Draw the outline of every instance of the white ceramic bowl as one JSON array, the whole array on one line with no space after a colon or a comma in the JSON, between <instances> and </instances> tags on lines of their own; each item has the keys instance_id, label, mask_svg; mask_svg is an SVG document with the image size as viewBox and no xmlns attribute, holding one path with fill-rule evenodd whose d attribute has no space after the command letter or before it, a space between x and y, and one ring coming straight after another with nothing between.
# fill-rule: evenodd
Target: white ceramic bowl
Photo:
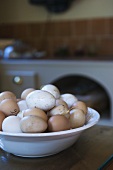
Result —
<instances>
[{"instance_id":1,"label":"white ceramic bowl","mask_svg":"<svg viewBox=\"0 0 113 170\"><path fill-rule=\"evenodd\" d=\"M3 150L9 153L11 153L17 156L28 157L42 157L52 155L64 150L74 144L82 132L87 129L95 125L99 120L100 116L98 112L93 109L89 108L88 108L87 124L79 128L63 131L58 132L44 133L37 133L33 134L23 133L8 133L0 131L0 145Z\"/></svg>"}]
</instances>

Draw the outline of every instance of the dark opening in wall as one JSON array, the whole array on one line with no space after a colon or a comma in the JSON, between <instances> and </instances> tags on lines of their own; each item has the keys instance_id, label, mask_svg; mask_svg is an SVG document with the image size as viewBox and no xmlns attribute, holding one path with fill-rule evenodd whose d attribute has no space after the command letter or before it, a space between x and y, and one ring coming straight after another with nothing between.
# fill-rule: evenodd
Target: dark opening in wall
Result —
<instances>
[{"instance_id":1,"label":"dark opening in wall","mask_svg":"<svg viewBox=\"0 0 113 170\"><path fill-rule=\"evenodd\" d=\"M62 94L65 93L71 93L75 95L78 99L79 100L83 101L88 105L86 106L96 109L100 114L101 112L101 116L108 117L110 117L110 110L111 108L110 103L110 99L108 94L105 88L100 84L94 80L88 77L79 75L67 75L63 77L61 77L55 80L55 81L51 83L55 85L58 87Z\"/></svg>"}]
</instances>

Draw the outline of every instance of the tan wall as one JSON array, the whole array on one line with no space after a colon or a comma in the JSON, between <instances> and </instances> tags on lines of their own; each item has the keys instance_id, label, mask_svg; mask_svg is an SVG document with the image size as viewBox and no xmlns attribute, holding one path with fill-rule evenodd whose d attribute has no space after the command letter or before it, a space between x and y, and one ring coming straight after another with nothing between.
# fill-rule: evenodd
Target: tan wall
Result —
<instances>
[{"instance_id":1,"label":"tan wall","mask_svg":"<svg viewBox=\"0 0 113 170\"><path fill-rule=\"evenodd\" d=\"M113 0L75 0L72 4L71 8L69 8L69 10L64 13L60 14L51 14L43 7L30 5L28 1L29 0L4 0L0 2L0 23L15 22L30 22L45 21L49 19L52 20L65 20L91 18L96 18L109 17L113 17Z\"/></svg>"},{"instance_id":2,"label":"tan wall","mask_svg":"<svg viewBox=\"0 0 113 170\"><path fill-rule=\"evenodd\" d=\"M74 56L79 47L85 48L85 54L89 54L89 51L96 47L96 54L100 56L113 56L113 0L75 0L72 5L67 12L58 14L49 13L44 7L30 5L28 0L1 0L0 9L0 38L7 39L18 39L23 41L29 44L34 48L38 50L46 51L48 57L53 57L56 51L59 47L66 46L68 47L70 52L68 56Z\"/></svg>"}]
</instances>

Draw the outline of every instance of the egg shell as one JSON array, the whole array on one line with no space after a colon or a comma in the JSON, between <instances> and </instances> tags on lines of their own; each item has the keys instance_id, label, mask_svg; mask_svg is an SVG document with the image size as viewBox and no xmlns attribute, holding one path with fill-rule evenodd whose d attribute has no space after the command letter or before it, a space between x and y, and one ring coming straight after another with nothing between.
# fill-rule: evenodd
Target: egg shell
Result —
<instances>
[{"instance_id":1,"label":"egg shell","mask_svg":"<svg viewBox=\"0 0 113 170\"><path fill-rule=\"evenodd\" d=\"M31 115L27 116L26 116L21 119L20 124L20 125L22 132L27 133L39 133L44 132L47 128L47 122L45 121L41 118L37 116Z\"/></svg>"},{"instance_id":2,"label":"egg shell","mask_svg":"<svg viewBox=\"0 0 113 170\"><path fill-rule=\"evenodd\" d=\"M0 95L0 102L2 102L2 100L7 99L13 99L14 101L18 100L16 98L16 96L13 92L7 91L3 91L5 92L1 92Z\"/></svg>"},{"instance_id":3,"label":"egg shell","mask_svg":"<svg viewBox=\"0 0 113 170\"><path fill-rule=\"evenodd\" d=\"M22 101L20 100L22 100L24 99L18 98L17 97L16 102Z\"/></svg>"},{"instance_id":4,"label":"egg shell","mask_svg":"<svg viewBox=\"0 0 113 170\"><path fill-rule=\"evenodd\" d=\"M46 91L40 90L36 90L28 94L26 98L26 102L29 108L39 108L45 111L47 111L54 107L55 105L56 100L54 96L50 93Z\"/></svg>"},{"instance_id":5,"label":"egg shell","mask_svg":"<svg viewBox=\"0 0 113 170\"><path fill-rule=\"evenodd\" d=\"M21 119L19 117L15 116L9 116L5 118L2 123L2 128L3 132L17 133L21 133L22 132L20 126L20 121Z\"/></svg>"},{"instance_id":6,"label":"egg shell","mask_svg":"<svg viewBox=\"0 0 113 170\"><path fill-rule=\"evenodd\" d=\"M76 128L80 127L84 125L86 121L86 117L84 113L81 109L72 109L70 112L70 116L69 121L70 119L71 128Z\"/></svg>"},{"instance_id":7,"label":"egg shell","mask_svg":"<svg viewBox=\"0 0 113 170\"><path fill-rule=\"evenodd\" d=\"M72 107L73 104L77 101L79 100L74 96L75 95L68 93L63 94L61 95L61 99L65 101L67 103L68 107L68 108Z\"/></svg>"},{"instance_id":8,"label":"egg shell","mask_svg":"<svg viewBox=\"0 0 113 170\"><path fill-rule=\"evenodd\" d=\"M19 106L19 110L22 111L28 109L28 107L26 101L27 100L21 100L17 102L18 106Z\"/></svg>"},{"instance_id":9,"label":"egg shell","mask_svg":"<svg viewBox=\"0 0 113 170\"><path fill-rule=\"evenodd\" d=\"M40 117L47 122L48 118L46 113L42 110L38 108L33 108L25 110L23 112L23 117L31 115L38 116Z\"/></svg>"},{"instance_id":10,"label":"egg shell","mask_svg":"<svg viewBox=\"0 0 113 170\"><path fill-rule=\"evenodd\" d=\"M36 89L32 88L28 88L24 90L21 94L21 99L25 100L28 94Z\"/></svg>"},{"instance_id":11,"label":"egg shell","mask_svg":"<svg viewBox=\"0 0 113 170\"><path fill-rule=\"evenodd\" d=\"M56 99L56 106L61 105L63 105L68 108L68 106L66 102L60 98L61 99Z\"/></svg>"},{"instance_id":12,"label":"egg shell","mask_svg":"<svg viewBox=\"0 0 113 170\"><path fill-rule=\"evenodd\" d=\"M65 116L61 115L56 115L51 117L50 117L48 121L48 131L53 132L62 131L71 129L70 128L70 123L69 118L68 120Z\"/></svg>"},{"instance_id":13,"label":"egg shell","mask_svg":"<svg viewBox=\"0 0 113 170\"><path fill-rule=\"evenodd\" d=\"M50 84L48 84L44 86L40 89L48 92L50 92L56 99L60 98L60 92L58 88L54 85Z\"/></svg>"},{"instance_id":14,"label":"egg shell","mask_svg":"<svg viewBox=\"0 0 113 170\"><path fill-rule=\"evenodd\" d=\"M84 103L86 102L78 101L74 103L72 107L73 108L77 108L83 110L84 114L87 114L87 105Z\"/></svg>"},{"instance_id":15,"label":"egg shell","mask_svg":"<svg viewBox=\"0 0 113 170\"><path fill-rule=\"evenodd\" d=\"M6 117L4 113L0 111L0 132L2 129L2 123L5 118Z\"/></svg>"},{"instance_id":16,"label":"egg shell","mask_svg":"<svg viewBox=\"0 0 113 170\"><path fill-rule=\"evenodd\" d=\"M23 111L20 111L17 115L18 117L22 119L23 117Z\"/></svg>"},{"instance_id":17,"label":"egg shell","mask_svg":"<svg viewBox=\"0 0 113 170\"><path fill-rule=\"evenodd\" d=\"M17 115L19 112L20 111L16 101L15 101L12 99L4 99L0 104L0 111L1 111L7 116L13 115Z\"/></svg>"},{"instance_id":18,"label":"egg shell","mask_svg":"<svg viewBox=\"0 0 113 170\"><path fill-rule=\"evenodd\" d=\"M48 117L49 116L60 115L65 115L69 112L68 107L66 107L63 105L59 105L57 106L56 106L47 112Z\"/></svg>"}]
</instances>

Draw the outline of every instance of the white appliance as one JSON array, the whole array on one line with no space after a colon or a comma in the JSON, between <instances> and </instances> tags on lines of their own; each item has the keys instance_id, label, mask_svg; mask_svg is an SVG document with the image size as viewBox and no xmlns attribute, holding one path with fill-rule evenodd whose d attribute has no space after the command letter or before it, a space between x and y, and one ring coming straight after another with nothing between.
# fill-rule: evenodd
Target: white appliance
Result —
<instances>
[{"instance_id":1,"label":"white appliance","mask_svg":"<svg viewBox=\"0 0 113 170\"><path fill-rule=\"evenodd\" d=\"M99 84L104 88L110 100L110 114L105 117L104 118L101 114L101 119L99 123L100 124L113 126L113 75L112 77L113 69L113 62L111 61L89 61L77 60L79 61L73 60L9 60L5 61L1 61L0 64L1 73L5 73L2 75L7 76L7 73L10 78L9 74L11 72L12 74L15 73L15 77L17 72L19 77L19 73L20 71L20 75L25 72L25 73L30 75L31 79L28 78L30 83L29 85L38 88L42 85L50 83L56 81L56 80L65 76L71 75L75 75L85 76ZM2 79L2 83L1 90L3 89L3 84L5 84L3 77ZM18 87L19 86L15 87L18 92ZM13 84L11 88L14 88ZM24 75L23 78L24 80ZM11 81L10 84L11 86Z\"/></svg>"}]
</instances>

